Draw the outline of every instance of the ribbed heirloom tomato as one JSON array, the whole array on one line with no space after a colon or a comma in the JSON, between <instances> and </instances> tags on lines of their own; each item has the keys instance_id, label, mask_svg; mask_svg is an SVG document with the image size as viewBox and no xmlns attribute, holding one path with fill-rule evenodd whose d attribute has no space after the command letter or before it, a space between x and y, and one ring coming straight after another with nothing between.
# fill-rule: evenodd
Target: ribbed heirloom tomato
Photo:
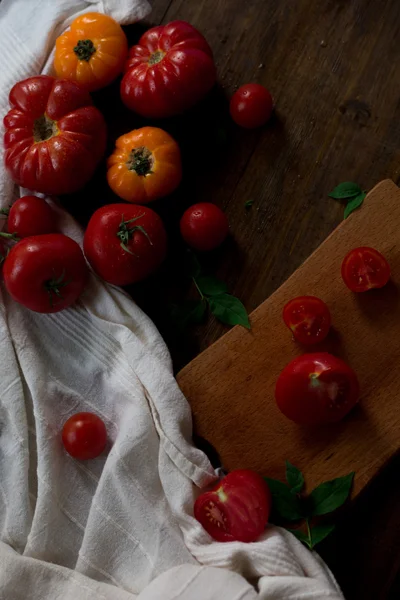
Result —
<instances>
[{"instance_id":1,"label":"ribbed heirloom tomato","mask_svg":"<svg viewBox=\"0 0 400 600\"><path fill-rule=\"evenodd\" d=\"M120 25L112 18L104 14L91 12L83 14L74 20L69 29L56 40L56 47L54 65L57 76L63 78L77 82L83 88L89 91L97 90L109 84L121 73L126 59L128 48L127 39Z\"/></svg>"},{"instance_id":2,"label":"ribbed heirloom tomato","mask_svg":"<svg viewBox=\"0 0 400 600\"><path fill-rule=\"evenodd\" d=\"M143 127L119 137L116 142L116 147L113 153L109 158L107 164L108 168L107 177L108 182L113 192L126 201L139 204L145 204L172 193L180 183L182 176L181 158L178 144L169 134L161 129L153 127Z\"/></svg>"},{"instance_id":3,"label":"ribbed heirloom tomato","mask_svg":"<svg viewBox=\"0 0 400 600\"><path fill-rule=\"evenodd\" d=\"M238 541L247 542L253 542L262 534L268 521L272 501L270 491L264 479L255 472L248 470L237 470L230 473L210 491L204 493L197 498L194 507L194 516L214 539L220 542Z\"/></svg>"},{"instance_id":4,"label":"ribbed heirloom tomato","mask_svg":"<svg viewBox=\"0 0 400 600\"><path fill-rule=\"evenodd\" d=\"M101 207L92 215L84 236L84 251L87 259L95 272L107 282L117 285L127 285L142 280L158 268L165 257L167 242L166 232L159 216L149 208L140 206L121 204L115 204Z\"/></svg>"},{"instance_id":5,"label":"ribbed heirloom tomato","mask_svg":"<svg viewBox=\"0 0 400 600\"><path fill-rule=\"evenodd\" d=\"M275 396L278 407L285 416L298 424L311 425L336 422L343 418L357 403L359 394L359 384L355 372L342 360L326 352L317 352L303 355L294 359L284 368L279 377L276 384Z\"/></svg>"},{"instance_id":6,"label":"ribbed heirloom tomato","mask_svg":"<svg viewBox=\"0 0 400 600\"><path fill-rule=\"evenodd\" d=\"M65 80L58 80L52 77L42 75L29 78L19 82L10 91L9 100L12 107L4 119L5 133L4 139L5 155L5 166L16 183L31 190L48 194L61 194L70 193L79 189L91 178L98 163L104 154L106 141L106 126L100 111L93 106L90 95L73 82Z\"/></svg>"},{"instance_id":7,"label":"ribbed heirloom tomato","mask_svg":"<svg viewBox=\"0 0 400 600\"><path fill-rule=\"evenodd\" d=\"M181 113L195 104L212 88L215 82L216 74L212 51L204 37L189 23L182 21L175 21L163 26L155 27L147 31L141 38L138 45L133 46L130 50L125 68L125 74L121 83L121 98L126 106L144 117L153 118L164 118Z\"/></svg>"}]
</instances>

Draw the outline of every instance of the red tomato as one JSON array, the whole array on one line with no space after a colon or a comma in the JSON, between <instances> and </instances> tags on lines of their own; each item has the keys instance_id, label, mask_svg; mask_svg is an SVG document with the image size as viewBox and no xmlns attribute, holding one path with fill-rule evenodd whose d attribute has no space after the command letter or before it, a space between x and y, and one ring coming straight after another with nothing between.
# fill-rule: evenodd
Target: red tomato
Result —
<instances>
[{"instance_id":1,"label":"red tomato","mask_svg":"<svg viewBox=\"0 0 400 600\"><path fill-rule=\"evenodd\" d=\"M15 201L9 210L7 222L8 234L16 238L22 238L56 232L56 216L53 210L45 200L36 196L24 196Z\"/></svg>"},{"instance_id":2,"label":"red tomato","mask_svg":"<svg viewBox=\"0 0 400 600\"><path fill-rule=\"evenodd\" d=\"M313 296L301 296L293 299L286 304L283 310L283 319L288 328L291 330L295 339L302 344L307 345L311 345L320 342L325 339L329 331L331 323L331 318L329 310L326 304L318 298Z\"/></svg>"},{"instance_id":3,"label":"red tomato","mask_svg":"<svg viewBox=\"0 0 400 600\"><path fill-rule=\"evenodd\" d=\"M107 442L107 432L104 422L95 414L88 412L83 412L75 414L69 418L63 426L62 435L62 441L67 452L73 457L79 460L86 460L95 458L103 452Z\"/></svg>"},{"instance_id":4,"label":"red tomato","mask_svg":"<svg viewBox=\"0 0 400 600\"><path fill-rule=\"evenodd\" d=\"M249 470L236 470L229 474L210 491L204 493L197 498L194 507L194 515L208 533L216 540L220 542L238 541L247 542L253 542L262 534L268 521L272 502L270 491L264 479L254 472Z\"/></svg>"},{"instance_id":5,"label":"red tomato","mask_svg":"<svg viewBox=\"0 0 400 600\"><path fill-rule=\"evenodd\" d=\"M48 194L61 194L70 193L79 189L90 179L105 150L106 138L106 126L102 115L98 109L93 106L90 95L73 82L65 80L58 80L52 77L43 75L28 78L14 85L9 94L9 101L12 108L4 118L4 123L6 130L4 138L5 154L5 165L14 181L18 184L31 190Z\"/></svg>"},{"instance_id":6,"label":"red tomato","mask_svg":"<svg viewBox=\"0 0 400 600\"><path fill-rule=\"evenodd\" d=\"M359 384L356 374L344 361L325 352L306 354L294 359L284 368L277 381L275 393L277 404L282 413L288 418L299 424L312 425L335 422L343 418L353 407L357 403L359 394Z\"/></svg>"},{"instance_id":7,"label":"red tomato","mask_svg":"<svg viewBox=\"0 0 400 600\"><path fill-rule=\"evenodd\" d=\"M121 98L128 108L147 118L163 118L181 113L195 104L213 87L216 77L216 71L213 59L212 51L203 36L191 25L183 21L175 21L163 26L157 26L147 31L141 38L138 45L131 47L125 69L125 74L121 83Z\"/></svg>"},{"instance_id":8,"label":"red tomato","mask_svg":"<svg viewBox=\"0 0 400 600\"><path fill-rule=\"evenodd\" d=\"M84 251L87 259L96 273L108 282L117 285L127 285L141 280L148 276L159 267L166 255L167 239L163 224L159 216L149 208L135 205L113 204L98 209L91 217L84 238Z\"/></svg>"},{"instance_id":9,"label":"red tomato","mask_svg":"<svg viewBox=\"0 0 400 600\"><path fill-rule=\"evenodd\" d=\"M199 251L210 251L221 245L227 236L229 231L229 225L228 220L224 212L217 206L211 203L198 203L187 209L183 215L180 222L180 229L182 237L189 246Z\"/></svg>"},{"instance_id":10,"label":"red tomato","mask_svg":"<svg viewBox=\"0 0 400 600\"><path fill-rule=\"evenodd\" d=\"M355 249L348 253L343 262L341 270L343 280L348 288L354 292L364 292L374 288L380 288L386 285L390 278L390 267L387 261L383 255L375 249L367 247L361 247Z\"/></svg>"},{"instance_id":11,"label":"red tomato","mask_svg":"<svg viewBox=\"0 0 400 600\"><path fill-rule=\"evenodd\" d=\"M274 104L273 99L269 91L261 85L257 84L247 84L240 87L233 95L230 102L230 110L231 116L236 124L244 128L256 128L265 124L270 118L272 114Z\"/></svg>"},{"instance_id":12,"label":"red tomato","mask_svg":"<svg viewBox=\"0 0 400 600\"><path fill-rule=\"evenodd\" d=\"M61 234L49 234L25 238L16 244L10 251L4 263L4 279L7 290L17 302L34 311L44 313L54 313L68 307L77 300L84 288L88 277L88 268L79 245L73 239Z\"/></svg>"}]
</instances>

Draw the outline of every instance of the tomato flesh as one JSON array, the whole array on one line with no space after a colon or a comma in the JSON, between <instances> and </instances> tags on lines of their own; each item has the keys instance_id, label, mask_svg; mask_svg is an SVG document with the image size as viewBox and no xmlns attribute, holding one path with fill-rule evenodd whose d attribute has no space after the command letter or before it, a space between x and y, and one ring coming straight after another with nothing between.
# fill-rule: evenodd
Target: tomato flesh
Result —
<instances>
[{"instance_id":1,"label":"tomato flesh","mask_svg":"<svg viewBox=\"0 0 400 600\"><path fill-rule=\"evenodd\" d=\"M354 249L348 253L343 261L341 271L344 282L349 289L354 292L364 292L376 288L380 288L386 285L390 278L390 267L384 256L379 252L373 248L367 247L361 247Z\"/></svg>"},{"instance_id":2,"label":"tomato flesh","mask_svg":"<svg viewBox=\"0 0 400 600\"><path fill-rule=\"evenodd\" d=\"M311 425L336 422L342 419L357 403L359 395L359 384L356 374L344 361L325 352L306 354L294 359L284 368L277 381L276 385L275 396L278 407L285 416L298 424Z\"/></svg>"},{"instance_id":3,"label":"tomato flesh","mask_svg":"<svg viewBox=\"0 0 400 600\"><path fill-rule=\"evenodd\" d=\"M286 304L283 310L283 318L286 325L292 332L295 340L305 345L311 345L323 341L328 334L331 324L331 318L329 310L326 304L318 298L313 296L301 296L293 299Z\"/></svg>"},{"instance_id":4,"label":"tomato flesh","mask_svg":"<svg viewBox=\"0 0 400 600\"><path fill-rule=\"evenodd\" d=\"M248 470L237 470L227 475L214 489L199 496L195 502L194 511L195 517L215 540L222 542L235 541L250 542L254 541L262 534L268 521L272 501L270 491L264 479L255 472Z\"/></svg>"},{"instance_id":5,"label":"tomato flesh","mask_svg":"<svg viewBox=\"0 0 400 600\"><path fill-rule=\"evenodd\" d=\"M104 423L97 415L87 412L73 414L64 425L62 433L62 439L65 449L70 455L79 460L86 460L95 458L103 452L107 442L107 431Z\"/></svg>"}]
</instances>

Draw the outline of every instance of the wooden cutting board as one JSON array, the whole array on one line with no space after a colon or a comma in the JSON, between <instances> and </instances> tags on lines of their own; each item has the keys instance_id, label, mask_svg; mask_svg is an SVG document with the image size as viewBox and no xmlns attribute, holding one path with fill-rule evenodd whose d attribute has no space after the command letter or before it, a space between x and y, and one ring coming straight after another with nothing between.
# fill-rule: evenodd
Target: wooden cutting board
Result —
<instances>
[{"instance_id":1,"label":"wooden cutting board","mask_svg":"<svg viewBox=\"0 0 400 600\"><path fill-rule=\"evenodd\" d=\"M177 379L192 408L196 433L210 442L218 452L226 469L250 468L270 477L284 478L284 465L286 458L304 471L309 489L323 481L355 471L354 496L360 491L400 446L400 191L392 181L386 180L377 185L368 195L362 208L351 215L278 290L251 314L252 331L236 326L183 369ZM333 328L326 341L314 349L329 351L347 361L357 372L361 386L360 404L339 424L314 428L301 427L287 420L277 409L274 398L275 382L281 370L293 358L304 352L293 340L281 317L283 305L292 298L301 295L316 295L328 303L332 316ZM391 265L392 279L385 288L357 295L350 292L344 285L340 275L342 261L347 252L358 246L371 246L383 253Z\"/></svg>"}]
</instances>

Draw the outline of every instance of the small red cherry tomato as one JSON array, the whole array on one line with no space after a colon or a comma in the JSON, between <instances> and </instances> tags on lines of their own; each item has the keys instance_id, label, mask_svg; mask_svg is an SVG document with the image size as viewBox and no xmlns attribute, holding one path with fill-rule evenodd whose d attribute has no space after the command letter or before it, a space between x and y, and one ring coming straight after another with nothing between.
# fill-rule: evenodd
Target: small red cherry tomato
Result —
<instances>
[{"instance_id":1,"label":"small red cherry tomato","mask_svg":"<svg viewBox=\"0 0 400 600\"><path fill-rule=\"evenodd\" d=\"M73 457L79 460L86 460L95 458L103 452L107 442L107 432L104 422L95 414L88 412L81 412L73 415L65 422L62 432L62 441L67 452Z\"/></svg>"},{"instance_id":2,"label":"small red cherry tomato","mask_svg":"<svg viewBox=\"0 0 400 600\"><path fill-rule=\"evenodd\" d=\"M56 216L53 210L45 200L36 196L31 195L19 198L11 207L8 214L7 226L8 232L18 238L23 238L31 236L52 233L56 232Z\"/></svg>"},{"instance_id":3,"label":"small red cherry tomato","mask_svg":"<svg viewBox=\"0 0 400 600\"><path fill-rule=\"evenodd\" d=\"M283 319L288 328L292 331L294 338L300 343L306 345L311 345L320 342L325 339L329 331L331 323L331 318L329 310L326 304L318 298L313 296L303 296L294 298L286 304L283 310Z\"/></svg>"},{"instance_id":4,"label":"small red cherry tomato","mask_svg":"<svg viewBox=\"0 0 400 600\"><path fill-rule=\"evenodd\" d=\"M259 127L265 124L270 118L272 114L274 105L272 96L268 90L263 86L259 84L247 84L240 87L233 95L230 102L230 110L231 116L235 123L241 127L250 129Z\"/></svg>"},{"instance_id":5,"label":"small red cherry tomato","mask_svg":"<svg viewBox=\"0 0 400 600\"><path fill-rule=\"evenodd\" d=\"M229 225L228 220L224 212L217 206L211 203L198 203L186 210L181 219L180 224L181 235L187 244L191 247L199 251L210 251L220 246L227 236L229 229Z\"/></svg>"},{"instance_id":6,"label":"small red cherry tomato","mask_svg":"<svg viewBox=\"0 0 400 600\"><path fill-rule=\"evenodd\" d=\"M279 377L276 384L275 396L278 407L285 416L298 424L307 425L312 425L335 422L341 420L353 407L357 403L359 394L359 384L355 372L342 360L326 352L317 352L303 355L294 359L284 368Z\"/></svg>"},{"instance_id":7,"label":"small red cherry tomato","mask_svg":"<svg viewBox=\"0 0 400 600\"><path fill-rule=\"evenodd\" d=\"M262 534L268 521L272 501L270 491L264 479L255 472L248 470L236 470L229 474L210 491L204 493L197 498L194 507L194 515L211 537L220 542L238 541L247 542L253 542Z\"/></svg>"},{"instance_id":8,"label":"small red cherry tomato","mask_svg":"<svg viewBox=\"0 0 400 600\"><path fill-rule=\"evenodd\" d=\"M349 252L343 261L341 271L344 282L349 289L354 292L364 292L376 288L380 288L386 285L390 278L390 267L387 261L383 255L375 249L368 247L359 247Z\"/></svg>"}]
</instances>

